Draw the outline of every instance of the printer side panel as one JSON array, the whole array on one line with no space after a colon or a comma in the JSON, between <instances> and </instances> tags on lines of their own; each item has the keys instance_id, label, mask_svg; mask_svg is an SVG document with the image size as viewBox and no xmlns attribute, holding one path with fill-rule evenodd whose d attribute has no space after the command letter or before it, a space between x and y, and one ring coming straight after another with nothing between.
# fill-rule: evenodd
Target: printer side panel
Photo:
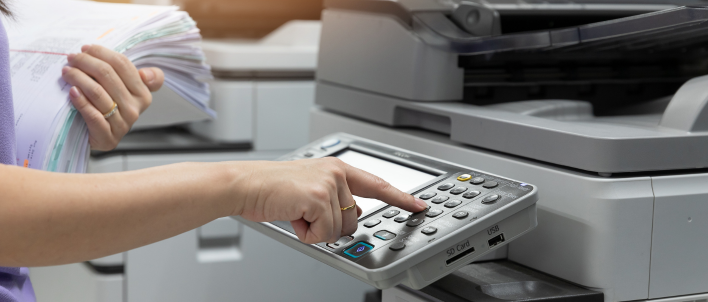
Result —
<instances>
[{"instance_id":1,"label":"printer side panel","mask_svg":"<svg viewBox=\"0 0 708 302\"><path fill-rule=\"evenodd\" d=\"M463 96L463 69L458 67L458 55L437 49L423 43L404 23L390 15L331 9L323 11L323 23L317 75L317 81L328 82L408 100L425 101L440 101L461 100Z\"/></svg>"},{"instance_id":2,"label":"printer side panel","mask_svg":"<svg viewBox=\"0 0 708 302\"><path fill-rule=\"evenodd\" d=\"M685 175L652 177L653 187L656 198L654 213L653 240L651 258L651 280L649 298L657 298L708 292L708 241L706 237L708 233L708 174L689 174Z\"/></svg>"}]
</instances>

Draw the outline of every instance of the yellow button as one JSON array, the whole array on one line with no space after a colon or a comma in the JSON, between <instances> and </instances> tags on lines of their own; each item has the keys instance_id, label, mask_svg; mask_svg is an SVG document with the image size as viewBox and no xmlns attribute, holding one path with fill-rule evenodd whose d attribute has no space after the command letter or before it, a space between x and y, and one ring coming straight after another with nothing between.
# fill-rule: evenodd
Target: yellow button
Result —
<instances>
[{"instance_id":1,"label":"yellow button","mask_svg":"<svg viewBox=\"0 0 708 302\"><path fill-rule=\"evenodd\" d=\"M472 175L468 174L462 174L464 175L460 175L457 179L459 181L467 181L471 179L472 177Z\"/></svg>"}]
</instances>

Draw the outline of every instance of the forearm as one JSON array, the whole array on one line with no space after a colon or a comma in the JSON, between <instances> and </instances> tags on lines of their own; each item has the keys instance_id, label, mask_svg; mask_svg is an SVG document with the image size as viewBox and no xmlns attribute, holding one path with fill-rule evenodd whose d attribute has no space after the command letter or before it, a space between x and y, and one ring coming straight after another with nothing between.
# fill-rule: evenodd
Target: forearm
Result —
<instances>
[{"instance_id":1,"label":"forearm","mask_svg":"<svg viewBox=\"0 0 708 302\"><path fill-rule=\"evenodd\" d=\"M62 264L93 259L138 247L171 237L204 224L214 219L232 214L237 206L239 197L229 194L237 183L248 175L248 171L242 171L220 164L187 163L125 173L79 175L49 173L21 168L0 165L0 244L0 266L36 266Z\"/></svg>"}]
</instances>

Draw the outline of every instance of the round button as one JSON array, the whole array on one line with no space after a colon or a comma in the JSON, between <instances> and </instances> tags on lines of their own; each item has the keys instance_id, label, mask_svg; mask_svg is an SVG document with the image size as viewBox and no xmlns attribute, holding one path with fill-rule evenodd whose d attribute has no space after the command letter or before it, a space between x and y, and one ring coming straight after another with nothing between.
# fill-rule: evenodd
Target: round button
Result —
<instances>
[{"instance_id":1,"label":"round button","mask_svg":"<svg viewBox=\"0 0 708 302\"><path fill-rule=\"evenodd\" d=\"M455 186L455 184L451 183L446 183L441 185L436 189L443 191L449 190Z\"/></svg>"},{"instance_id":2,"label":"round button","mask_svg":"<svg viewBox=\"0 0 708 302\"><path fill-rule=\"evenodd\" d=\"M459 187L452 189L450 192L450 194L458 195L468 190L468 188L466 187Z\"/></svg>"},{"instance_id":3,"label":"round button","mask_svg":"<svg viewBox=\"0 0 708 302\"><path fill-rule=\"evenodd\" d=\"M502 196L495 194L493 194L486 197L482 200L482 203L488 204L496 202Z\"/></svg>"},{"instance_id":4,"label":"round button","mask_svg":"<svg viewBox=\"0 0 708 302\"><path fill-rule=\"evenodd\" d=\"M333 147L341 143L342 142L338 139L331 139L322 143L320 147L324 149L328 148Z\"/></svg>"},{"instance_id":5,"label":"round button","mask_svg":"<svg viewBox=\"0 0 708 302\"><path fill-rule=\"evenodd\" d=\"M471 199L481 194L481 192L479 191L474 190L472 191L466 192L466 193L462 195L462 197L467 199Z\"/></svg>"},{"instance_id":6,"label":"round button","mask_svg":"<svg viewBox=\"0 0 708 302\"><path fill-rule=\"evenodd\" d=\"M462 219L466 218L469 214L468 212L464 211L460 211L453 214L453 217L458 219Z\"/></svg>"},{"instance_id":7,"label":"round button","mask_svg":"<svg viewBox=\"0 0 708 302\"><path fill-rule=\"evenodd\" d=\"M469 182L475 185L477 185L481 184L485 182L485 179L481 177L476 177L474 178Z\"/></svg>"},{"instance_id":8,"label":"round button","mask_svg":"<svg viewBox=\"0 0 708 302\"><path fill-rule=\"evenodd\" d=\"M382 216L385 218L391 218L399 214L401 212L397 210L388 210L390 211L386 211Z\"/></svg>"},{"instance_id":9,"label":"round button","mask_svg":"<svg viewBox=\"0 0 708 302\"><path fill-rule=\"evenodd\" d=\"M404 222L408 220L410 216L406 215L408 216L399 216L394 219L394 221L400 223Z\"/></svg>"},{"instance_id":10,"label":"round button","mask_svg":"<svg viewBox=\"0 0 708 302\"><path fill-rule=\"evenodd\" d=\"M420 199L427 200L431 198L436 196L438 194L434 192L428 192L421 194L419 197Z\"/></svg>"},{"instance_id":11,"label":"round button","mask_svg":"<svg viewBox=\"0 0 708 302\"><path fill-rule=\"evenodd\" d=\"M363 225L366 227L370 228L375 226L381 223L381 220L377 219L373 219L368 221Z\"/></svg>"},{"instance_id":12,"label":"round button","mask_svg":"<svg viewBox=\"0 0 708 302\"><path fill-rule=\"evenodd\" d=\"M454 200L447 202L444 206L448 208L453 208L460 205L462 202L458 200Z\"/></svg>"},{"instance_id":13,"label":"round button","mask_svg":"<svg viewBox=\"0 0 708 302\"><path fill-rule=\"evenodd\" d=\"M493 181L491 181L486 183L482 186L485 188L489 188L488 189L494 188L498 186L498 183Z\"/></svg>"},{"instance_id":14,"label":"round button","mask_svg":"<svg viewBox=\"0 0 708 302\"><path fill-rule=\"evenodd\" d=\"M450 198L447 196L440 196L433 198L431 202L432 202L436 204L440 204L448 200Z\"/></svg>"},{"instance_id":15,"label":"round button","mask_svg":"<svg viewBox=\"0 0 708 302\"><path fill-rule=\"evenodd\" d=\"M420 231L424 234L429 235L435 234L437 232L437 228L430 226L424 228Z\"/></svg>"},{"instance_id":16,"label":"round button","mask_svg":"<svg viewBox=\"0 0 708 302\"><path fill-rule=\"evenodd\" d=\"M393 243L389 248L391 250L395 251L399 251L405 248L407 246L402 242L395 242L397 243Z\"/></svg>"},{"instance_id":17,"label":"round button","mask_svg":"<svg viewBox=\"0 0 708 302\"><path fill-rule=\"evenodd\" d=\"M457 179L459 181L467 181L471 179L472 177L472 175L468 174L462 174L464 175L460 175Z\"/></svg>"},{"instance_id":18,"label":"round button","mask_svg":"<svg viewBox=\"0 0 708 302\"><path fill-rule=\"evenodd\" d=\"M427 212L426 215L428 217L434 217L438 216L444 212L443 210L437 209L433 209Z\"/></svg>"},{"instance_id":19,"label":"round button","mask_svg":"<svg viewBox=\"0 0 708 302\"><path fill-rule=\"evenodd\" d=\"M414 218L407 222L406 226L411 227L415 227L423 223L425 220L421 218Z\"/></svg>"}]
</instances>

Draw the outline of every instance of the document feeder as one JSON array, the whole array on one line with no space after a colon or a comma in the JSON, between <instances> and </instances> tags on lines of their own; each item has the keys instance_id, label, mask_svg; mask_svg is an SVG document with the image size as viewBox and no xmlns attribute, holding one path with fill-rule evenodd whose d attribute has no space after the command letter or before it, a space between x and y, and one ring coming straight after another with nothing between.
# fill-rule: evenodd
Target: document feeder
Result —
<instances>
[{"instance_id":1,"label":"document feeder","mask_svg":"<svg viewBox=\"0 0 708 302\"><path fill-rule=\"evenodd\" d=\"M286 156L281 160L293 160L331 156L338 157L347 163L382 177L394 186L426 201L430 207L423 212L411 213L376 200L355 197L363 212L359 220L358 230L351 236L345 236L335 243L310 245L299 242L289 222L256 223L237 217L240 221L265 234L295 249L378 288L383 289L402 284L418 289L422 288L491 251L504 245L536 227L536 214L537 188L532 185L464 167L397 148L345 134L340 133L321 139Z\"/></svg>"}]
</instances>

